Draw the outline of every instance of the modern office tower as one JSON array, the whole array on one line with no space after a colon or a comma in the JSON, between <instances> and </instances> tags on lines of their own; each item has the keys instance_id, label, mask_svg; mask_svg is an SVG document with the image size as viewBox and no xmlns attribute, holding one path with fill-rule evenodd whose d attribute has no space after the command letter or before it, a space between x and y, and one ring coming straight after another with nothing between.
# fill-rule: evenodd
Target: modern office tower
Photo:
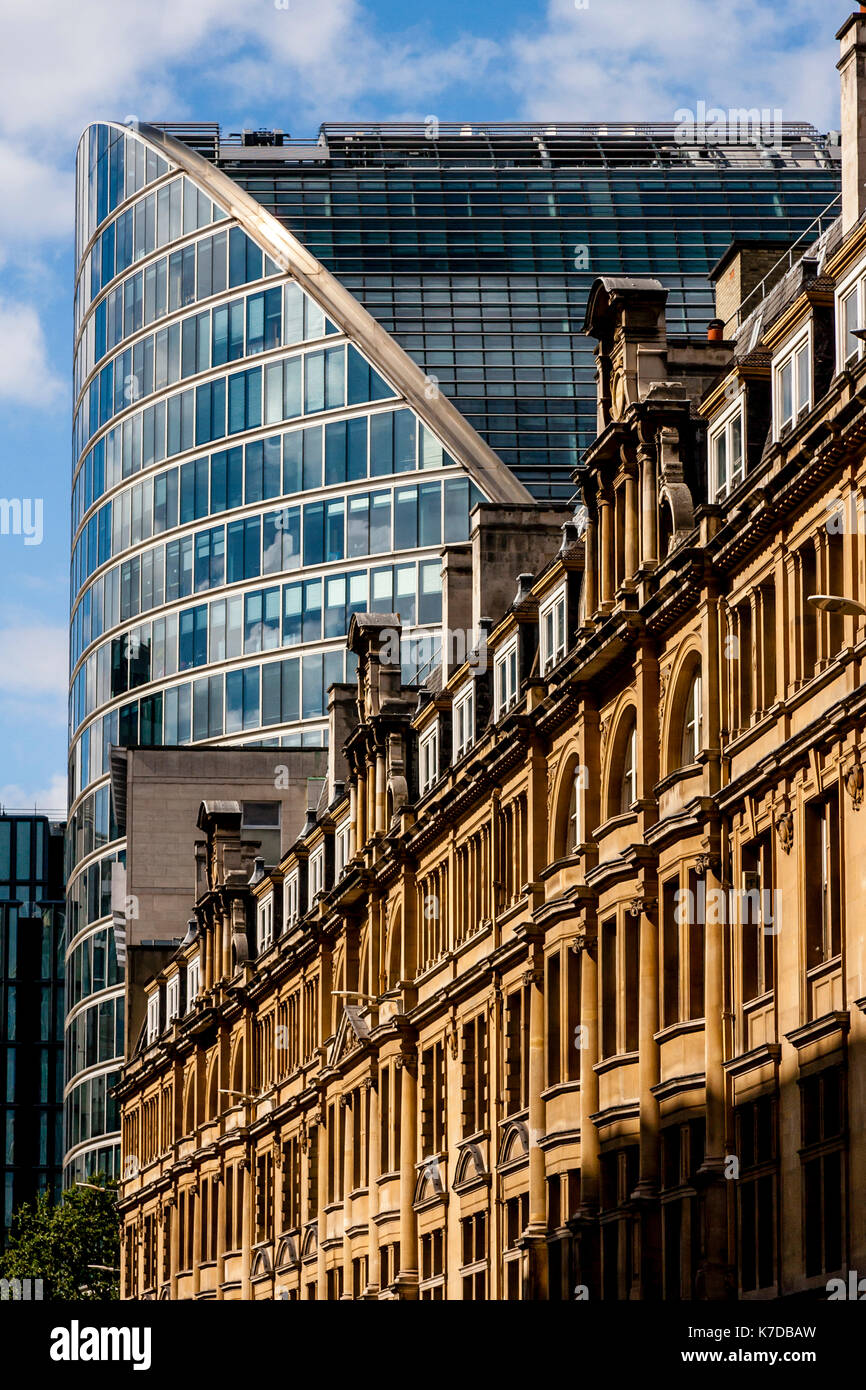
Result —
<instances>
[{"instance_id":1,"label":"modern office tower","mask_svg":"<svg viewBox=\"0 0 866 1390\"><path fill-rule=\"evenodd\" d=\"M58 1193L63 1159L63 1126L64 947L63 813L16 811L0 809L0 1040L3 1056L3 1212L0 1247L6 1244L13 1210L45 1189Z\"/></svg>"},{"instance_id":2,"label":"modern office tower","mask_svg":"<svg viewBox=\"0 0 866 1390\"><path fill-rule=\"evenodd\" d=\"M171 127L279 218L408 351L537 498L569 498L574 490L570 474L596 431L593 352L580 333L588 290L599 274L652 274L668 289L668 316L672 334L703 332L714 311L706 273L736 236L783 242L796 238L839 193L839 143L806 124L748 125L758 112L732 111L721 127L697 113L679 124L459 124L428 119L424 124L324 124L315 143L289 140L282 132L249 131L226 137L217 126Z\"/></svg>"},{"instance_id":3,"label":"modern office tower","mask_svg":"<svg viewBox=\"0 0 866 1390\"><path fill-rule=\"evenodd\" d=\"M318 143L291 142L276 133L221 138L218 127L176 129L99 124L84 132L77 167L70 729L69 956L111 935L112 907L123 912L124 846L109 797L109 748L117 744L260 743L315 747L326 737L326 690L354 673L344 642L350 616L359 611L397 612L402 620L404 679L429 668L441 606L439 548L466 539L473 500L508 504L568 500L579 446L595 431L592 353L579 336L586 291L597 274L640 269L664 280L674 329L702 329L713 311L705 273L735 235L790 242L828 206L838 190L837 149L806 125L787 125L767 147L682 142L673 127L323 127ZM122 959L112 958L113 992L96 1000L84 976L67 1031L68 1176L100 1165L118 1136L103 1095L122 1058Z\"/></svg>"}]
</instances>

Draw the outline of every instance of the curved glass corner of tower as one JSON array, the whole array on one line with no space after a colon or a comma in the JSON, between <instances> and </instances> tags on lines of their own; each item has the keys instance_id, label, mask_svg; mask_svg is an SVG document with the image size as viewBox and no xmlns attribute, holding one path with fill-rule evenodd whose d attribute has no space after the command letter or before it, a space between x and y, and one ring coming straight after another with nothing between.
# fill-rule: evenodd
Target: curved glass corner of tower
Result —
<instances>
[{"instance_id":1,"label":"curved glass corner of tower","mask_svg":"<svg viewBox=\"0 0 866 1390\"><path fill-rule=\"evenodd\" d=\"M123 973L112 924L112 897L121 902L125 847L114 820L108 781L111 746L205 743L321 747L327 740L327 688L354 675L345 640L351 614L369 609L401 614L407 680L435 657L441 613L440 547L467 539L469 508L483 497L462 467L379 371L374 361L217 201L138 130L102 122L84 131L77 158L71 593L66 1070L66 1181L118 1170L118 1111L110 1093L124 1056Z\"/></svg>"}]
</instances>

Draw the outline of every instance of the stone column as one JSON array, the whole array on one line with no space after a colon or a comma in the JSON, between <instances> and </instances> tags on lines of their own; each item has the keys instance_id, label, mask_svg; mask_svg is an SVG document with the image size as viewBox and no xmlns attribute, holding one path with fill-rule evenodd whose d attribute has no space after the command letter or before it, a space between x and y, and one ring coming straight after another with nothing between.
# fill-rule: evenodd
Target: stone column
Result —
<instances>
[{"instance_id":1,"label":"stone column","mask_svg":"<svg viewBox=\"0 0 866 1390\"><path fill-rule=\"evenodd\" d=\"M243 1173L242 1232L241 1271L241 1298L247 1300L251 1297L250 1275L251 1269L253 1229L253 1206L255 1198L253 1165L249 1156L240 1160L237 1171Z\"/></svg>"},{"instance_id":2,"label":"stone column","mask_svg":"<svg viewBox=\"0 0 866 1390\"><path fill-rule=\"evenodd\" d=\"M200 1289L201 1243L201 1209L202 1205L201 1184L198 1180L188 1191L194 1195L193 1223L192 1294L193 1298L197 1297Z\"/></svg>"},{"instance_id":3,"label":"stone column","mask_svg":"<svg viewBox=\"0 0 866 1390\"><path fill-rule=\"evenodd\" d=\"M351 1221L351 1194L353 1186L354 1152L354 1106L359 1103L359 1092L341 1097L340 1101L345 1119L345 1138L343 1156L342 1222L343 1226L343 1299L352 1299L352 1265L351 1244L348 1232Z\"/></svg>"},{"instance_id":4,"label":"stone column","mask_svg":"<svg viewBox=\"0 0 866 1390\"><path fill-rule=\"evenodd\" d=\"M584 556L584 622L589 623L597 607L598 602L597 593L597 522L591 515L587 521L584 536L585 551Z\"/></svg>"},{"instance_id":5,"label":"stone column","mask_svg":"<svg viewBox=\"0 0 866 1390\"><path fill-rule=\"evenodd\" d=\"M613 587L613 558L612 507L611 498L606 493L600 492L598 497L599 517L599 562L600 583L599 606L606 612L612 603Z\"/></svg>"},{"instance_id":6,"label":"stone column","mask_svg":"<svg viewBox=\"0 0 866 1390\"><path fill-rule=\"evenodd\" d=\"M659 959L657 897L643 894L631 901L629 912L640 919L639 960L639 1051L638 1074L639 1102L639 1182L632 1196L637 1203L640 1237L639 1285L642 1298L658 1298L661 1278L660 1214L658 1204L659 1160L659 1106L653 1091L660 1078L658 1045L654 1037L659 1025Z\"/></svg>"},{"instance_id":7,"label":"stone column","mask_svg":"<svg viewBox=\"0 0 866 1390\"><path fill-rule=\"evenodd\" d=\"M355 848L356 852L363 849L367 836L366 805L366 779L364 775L359 775L357 779L357 789L355 793Z\"/></svg>"},{"instance_id":8,"label":"stone column","mask_svg":"<svg viewBox=\"0 0 866 1390\"><path fill-rule=\"evenodd\" d=\"M633 586L639 565L638 529L638 512L637 479L632 462L626 474L625 485L625 564L624 581L626 585Z\"/></svg>"},{"instance_id":9,"label":"stone column","mask_svg":"<svg viewBox=\"0 0 866 1390\"><path fill-rule=\"evenodd\" d=\"M378 1288L379 1281L378 1270L378 1228L375 1220L379 1207L378 1199L379 1193L377 1181L380 1175L381 1160L380 1149L380 1126L379 1093L378 1085L366 1080L369 1098L367 1145L368 1162L367 1166L368 1254L368 1274L367 1283L369 1288Z\"/></svg>"},{"instance_id":10,"label":"stone column","mask_svg":"<svg viewBox=\"0 0 866 1390\"><path fill-rule=\"evenodd\" d=\"M227 980L231 978L232 972L231 941L232 941L231 910L229 906L222 914L222 933L221 972L222 978Z\"/></svg>"},{"instance_id":11,"label":"stone column","mask_svg":"<svg viewBox=\"0 0 866 1390\"><path fill-rule=\"evenodd\" d=\"M327 1221L326 1208L328 1204L328 1180L330 1153L330 1131L324 1120L325 1111L323 1100L322 1118L318 1132L318 1160L317 1187L318 1191L317 1274L317 1295L319 1300L327 1300L327 1282L325 1242L327 1238Z\"/></svg>"},{"instance_id":12,"label":"stone column","mask_svg":"<svg viewBox=\"0 0 866 1390\"><path fill-rule=\"evenodd\" d=\"M418 1271L417 1226L414 1208L415 1166L417 1155L417 1059L413 1048L412 1054L403 1053L396 1059L401 1081L400 1186L400 1271L398 1283L403 1298L417 1298Z\"/></svg>"},{"instance_id":13,"label":"stone column","mask_svg":"<svg viewBox=\"0 0 866 1390\"><path fill-rule=\"evenodd\" d=\"M545 1008L543 956L539 946L533 952L532 968L525 973L523 981L530 991L529 1046L529 1095L528 1118L529 1144L529 1223L523 1237L528 1259L528 1284L526 1297L531 1300L547 1300L548 1293L546 1168L544 1151L540 1144L545 1134L546 1122L545 1103L543 1098L545 1058Z\"/></svg>"},{"instance_id":14,"label":"stone column","mask_svg":"<svg viewBox=\"0 0 866 1390\"><path fill-rule=\"evenodd\" d=\"M704 989L705 1011L705 1066L706 1088L705 1115L705 1156L699 1174L705 1185L703 1197L704 1239L705 1255L698 1272L697 1287L698 1297L710 1300L722 1299L729 1294L728 1259L727 1185L725 1179L725 1135L726 1105L724 1059L724 925L717 920L705 921L705 972ZM703 878L706 890L705 900L720 901L721 883L719 858L708 853L696 860L696 870ZM707 913L704 906L705 917L717 918L723 915L717 912Z\"/></svg>"},{"instance_id":15,"label":"stone column","mask_svg":"<svg viewBox=\"0 0 866 1390\"><path fill-rule=\"evenodd\" d=\"M598 1111L599 1099L598 1076L594 1068L599 1059L598 1007L598 950L595 924L594 920L585 923L576 944L581 953L580 1005L581 1041L580 1078L580 1206L575 1224L579 1240L578 1281L587 1286L592 1299L598 1295L598 1266L599 1260L597 1219L599 1204L599 1146L598 1133L591 1116Z\"/></svg>"},{"instance_id":16,"label":"stone column","mask_svg":"<svg viewBox=\"0 0 866 1390\"><path fill-rule=\"evenodd\" d=\"M654 451L651 445L642 445L638 450L638 458L641 486L641 526L642 548L641 563L646 566L655 565L658 559L658 522L656 476Z\"/></svg>"},{"instance_id":17,"label":"stone column","mask_svg":"<svg viewBox=\"0 0 866 1390\"><path fill-rule=\"evenodd\" d=\"M215 1279L218 1299L223 1299L222 1285L225 1278L225 1259L226 1247L225 1232L226 1210L226 1190L225 1173L223 1169L217 1176L217 1220L215 1257L216 1261Z\"/></svg>"},{"instance_id":18,"label":"stone column","mask_svg":"<svg viewBox=\"0 0 866 1390\"><path fill-rule=\"evenodd\" d=\"M177 1298L177 1282L180 1263L178 1205L178 1198L176 1189L169 1199L167 1205L167 1215L169 1222L169 1259L170 1299L175 1302Z\"/></svg>"},{"instance_id":19,"label":"stone column","mask_svg":"<svg viewBox=\"0 0 866 1390\"><path fill-rule=\"evenodd\" d=\"M383 832L386 828L386 795L385 760L383 752L377 750L375 766L375 828L377 832Z\"/></svg>"}]
</instances>

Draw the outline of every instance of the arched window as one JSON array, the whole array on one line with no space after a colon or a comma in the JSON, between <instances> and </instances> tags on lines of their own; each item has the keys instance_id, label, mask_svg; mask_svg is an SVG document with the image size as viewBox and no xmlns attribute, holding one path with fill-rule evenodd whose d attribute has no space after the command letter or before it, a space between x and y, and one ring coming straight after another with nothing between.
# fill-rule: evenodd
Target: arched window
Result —
<instances>
[{"instance_id":1,"label":"arched window","mask_svg":"<svg viewBox=\"0 0 866 1390\"><path fill-rule=\"evenodd\" d=\"M611 817L629 812L637 796L637 740L635 711L633 707L624 713L617 726L609 768L606 795L606 814Z\"/></svg>"},{"instance_id":2,"label":"arched window","mask_svg":"<svg viewBox=\"0 0 866 1390\"><path fill-rule=\"evenodd\" d=\"M621 792L619 809L621 813L629 811L633 802L637 799L637 761L636 738L636 722L633 715L629 721L629 725L624 745L624 754L621 781Z\"/></svg>"},{"instance_id":3,"label":"arched window","mask_svg":"<svg viewBox=\"0 0 866 1390\"><path fill-rule=\"evenodd\" d=\"M700 666L696 666L687 687L683 709L680 765L685 767L694 763L703 745L702 728L702 686Z\"/></svg>"}]
</instances>

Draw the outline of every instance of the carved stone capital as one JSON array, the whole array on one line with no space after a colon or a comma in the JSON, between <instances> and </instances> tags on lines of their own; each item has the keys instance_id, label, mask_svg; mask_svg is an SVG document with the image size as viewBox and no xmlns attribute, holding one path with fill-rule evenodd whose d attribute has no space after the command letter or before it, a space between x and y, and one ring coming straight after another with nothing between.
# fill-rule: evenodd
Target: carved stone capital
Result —
<instances>
[{"instance_id":1,"label":"carved stone capital","mask_svg":"<svg viewBox=\"0 0 866 1390\"><path fill-rule=\"evenodd\" d=\"M631 899L627 909L630 916L635 917L640 917L643 913L648 915L654 912L657 906L657 897L648 895L638 895Z\"/></svg>"},{"instance_id":2,"label":"carved stone capital","mask_svg":"<svg viewBox=\"0 0 866 1390\"><path fill-rule=\"evenodd\" d=\"M843 774L843 779L846 790L851 798L854 811L859 810L863 803L864 797L864 776L862 764L858 761L852 764Z\"/></svg>"},{"instance_id":3,"label":"carved stone capital","mask_svg":"<svg viewBox=\"0 0 866 1390\"><path fill-rule=\"evenodd\" d=\"M776 816L775 823L776 830L780 845L785 854L790 854L794 844L794 820L792 811L783 811Z\"/></svg>"},{"instance_id":4,"label":"carved stone capital","mask_svg":"<svg viewBox=\"0 0 866 1390\"><path fill-rule=\"evenodd\" d=\"M709 872L719 876L721 872L721 857L716 851L706 850L696 856L693 867L697 876L704 879Z\"/></svg>"}]
</instances>

